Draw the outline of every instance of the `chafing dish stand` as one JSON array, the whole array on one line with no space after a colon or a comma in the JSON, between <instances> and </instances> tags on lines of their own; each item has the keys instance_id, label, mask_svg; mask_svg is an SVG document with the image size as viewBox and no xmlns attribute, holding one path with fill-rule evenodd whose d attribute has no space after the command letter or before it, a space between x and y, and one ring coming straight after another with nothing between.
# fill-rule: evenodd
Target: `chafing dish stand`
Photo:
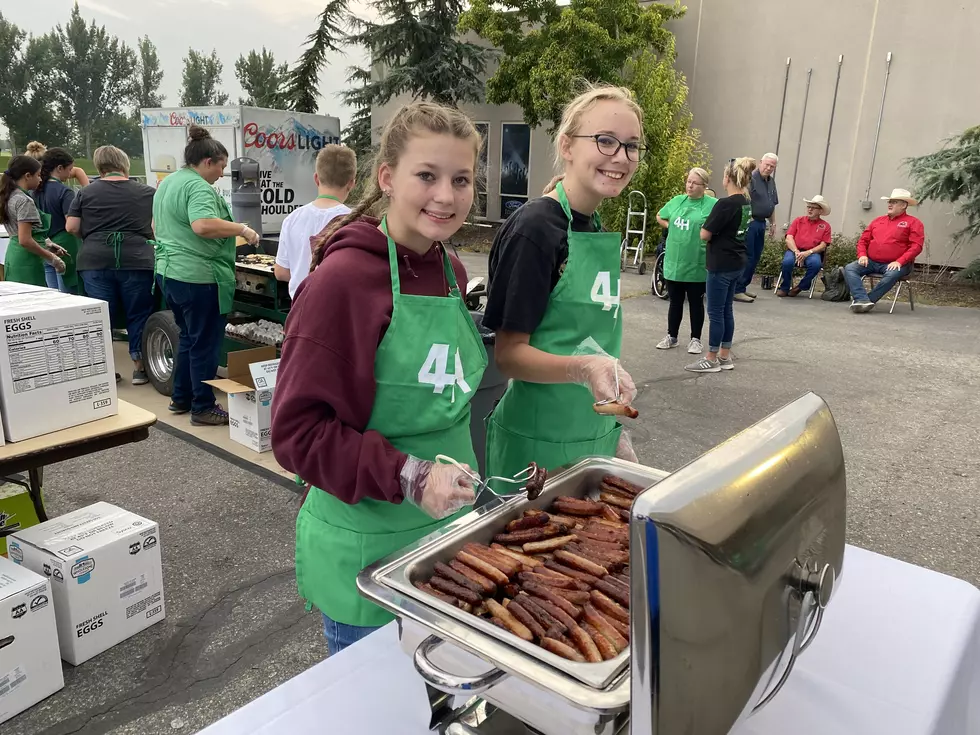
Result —
<instances>
[{"instance_id":1,"label":"chafing dish stand","mask_svg":"<svg viewBox=\"0 0 980 735\"><path fill-rule=\"evenodd\" d=\"M456 735L724 735L775 697L816 635L843 565L846 506L845 468L839 434L827 405L813 393L801 397L672 474L610 458L589 458L554 474L536 501L521 495L498 498L408 547L366 568L357 579L360 592L399 617L400 642L429 688L433 732ZM467 542L485 542L527 508L545 508L558 495L586 496L608 472L645 487L631 509L631 639L629 651L601 664L568 662L418 590L412 583L429 575L435 562L450 558Z\"/></svg>"}]
</instances>

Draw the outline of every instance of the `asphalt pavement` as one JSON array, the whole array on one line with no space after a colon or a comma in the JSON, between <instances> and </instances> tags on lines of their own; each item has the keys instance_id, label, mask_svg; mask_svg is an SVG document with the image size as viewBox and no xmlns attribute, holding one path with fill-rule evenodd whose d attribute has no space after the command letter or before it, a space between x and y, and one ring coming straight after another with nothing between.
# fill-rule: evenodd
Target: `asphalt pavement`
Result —
<instances>
[{"instance_id":1,"label":"asphalt pavement","mask_svg":"<svg viewBox=\"0 0 980 735\"><path fill-rule=\"evenodd\" d=\"M666 352L653 348L666 331L666 303L649 295L649 277L627 273L622 281L623 362L640 389L636 404L642 414L631 429L641 462L672 471L810 390L827 401L839 426L848 467L848 542L977 583L980 540L980 367L980 349L976 338L980 311L899 304L894 313L851 314L846 305L806 299L779 299L766 292L753 304L736 304L735 371L701 376L685 372L688 317L681 328L681 347ZM287 483L244 463L214 455L171 430L152 429L149 441L49 467L44 488L52 516L104 499L160 522L168 619L76 668L65 664L66 688L3 726L4 735L182 734L195 732L323 659L325 648L316 614L306 613L295 591L293 560L294 521L300 498ZM463 255L471 276L485 274L486 256Z\"/></svg>"}]
</instances>

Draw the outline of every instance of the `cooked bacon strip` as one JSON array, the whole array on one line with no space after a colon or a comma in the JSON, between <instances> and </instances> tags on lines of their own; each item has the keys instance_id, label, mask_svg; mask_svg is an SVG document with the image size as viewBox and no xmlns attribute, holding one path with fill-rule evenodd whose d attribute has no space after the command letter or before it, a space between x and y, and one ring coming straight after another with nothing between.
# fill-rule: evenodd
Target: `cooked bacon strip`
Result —
<instances>
[{"instance_id":1,"label":"cooked bacon strip","mask_svg":"<svg viewBox=\"0 0 980 735\"><path fill-rule=\"evenodd\" d=\"M630 482L620 477L611 474L607 474L601 478L602 482L622 489L630 494L630 495L635 496L643 492L645 488Z\"/></svg>"},{"instance_id":2,"label":"cooked bacon strip","mask_svg":"<svg viewBox=\"0 0 980 735\"><path fill-rule=\"evenodd\" d=\"M603 660L601 655L596 645L590 636L579 626L577 625L569 629L568 634L587 661L593 663L597 663Z\"/></svg>"},{"instance_id":3,"label":"cooked bacon strip","mask_svg":"<svg viewBox=\"0 0 980 735\"><path fill-rule=\"evenodd\" d=\"M536 600L522 591L514 598L518 603L534 617L536 621L544 627L549 637L558 638L553 633L554 630L561 634L567 631L567 626L549 613L540 606Z\"/></svg>"},{"instance_id":4,"label":"cooked bacon strip","mask_svg":"<svg viewBox=\"0 0 980 735\"><path fill-rule=\"evenodd\" d=\"M555 559L567 565L598 577L604 576L608 571L609 565L603 565L573 553L562 550L555 551Z\"/></svg>"},{"instance_id":5,"label":"cooked bacon strip","mask_svg":"<svg viewBox=\"0 0 980 735\"><path fill-rule=\"evenodd\" d=\"M606 578L601 580L595 585L595 589L605 594L613 600L629 609L630 601L630 593L628 588L623 588L620 584L610 581Z\"/></svg>"},{"instance_id":6,"label":"cooked bacon strip","mask_svg":"<svg viewBox=\"0 0 980 735\"><path fill-rule=\"evenodd\" d=\"M495 617L499 618L510 632L527 641L533 641L534 637L530 630L513 615L506 607L492 599L486 601L488 611Z\"/></svg>"},{"instance_id":7,"label":"cooked bacon strip","mask_svg":"<svg viewBox=\"0 0 980 735\"><path fill-rule=\"evenodd\" d=\"M620 495L606 492L602 492L599 497L601 501L610 505L618 507L627 510L631 509L632 501Z\"/></svg>"},{"instance_id":8,"label":"cooked bacon strip","mask_svg":"<svg viewBox=\"0 0 980 735\"><path fill-rule=\"evenodd\" d=\"M436 574L449 580L456 584L468 589L481 596L488 593L483 586L475 582L459 571L446 564L437 561L434 566L434 570Z\"/></svg>"},{"instance_id":9,"label":"cooked bacon strip","mask_svg":"<svg viewBox=\"0 0 980 735\"><path fill-rule=\"evenodd\" d=\"M479 605L482 601L482 596L472 590L457 584L446 578L436 575L429 580L429 584L436 589L450 595L471 605Z\"/></svg>"},{"instance_id":10,"label":"cooked bacon strip","mask_svg":"<svg viewBox=\"0 0 980 735\"><path fill-rule=\"evenodd\" d=\"M534 569L543 565L543 562L523 553L522 552L504 547L499 544L492 544L491 549L512 558L521 563L526 570Z\"/></svg>"},{"instance_id":11,"label":"cooked bacon strip","mask_svg":"<svg viewBox=\"0 0 980 735\"><path fill-rule=\"evenodd\" d=\"M591 591L591 600L596 609L609 617L616 619L625 624L629 625L629 612L616 602L598 590Z\"/></svg>"},{"instance_id":12,"label":"cooked bacon strip","mask_svg":"<svg viewBox=\"0 0 980 735\"><path fill-rule=\"evenodd\" d=\"M548 524L550 520L550 516L546 513L542 513L530 514L526 514L519 518L511 521L506 525L506 532L514 532L544 526Z\"/></svg>"},{"instance_id":13,"label":"cooked bacon strip","mask_svg":"<svg viewBox=\"0 0 980 735\"><path fill-rule=\"evenodd\" d=\"M555 590L546 586L533 583L526 583L522 585L524 590L534 597L539 598L550 603L564 611L567 615L573 619L577 619L581 613L581 609L577 607L561 596L557 594Z\"/></svg>"},{"instance_id":14,"label":"cooked bacon strip","mask_svg":"<svg viewBox=\"0 0 980 735\"><path fill-rule=\"evenodd\" d=\"M531 582L552 587L582 591L589 591L589 585L569 577L563 576L559 576L557 572L550 574L537 574L529 572L523 572L517 576L521 583Z\"/></svg>"},{"instance_id":15,"label":"cooked bacon strip","mask_svg":"<svg viewBox=\"0 0 980 735\"><path fill-rule=\"evenodd\" d=\"M598 503L584 499L565 496L560 496L554 500L554 506L560 513L575 516L592 516L597 515L601 512L602 506Z\"/></svg>"},{"instance_id":16,"label":"cooked bacon strip","mask_svg":"<svg viewBox=\"0 0 980 735\"><path fill-rule=\"evenodd\" d=\"M575 539L574 535L567 535L563 536L559 536L540 541L525 543L523 547L524 552L530 554L545 552L550 552L561 548Z\"/></svg>"},{"instance_id":17,"label":"cooked bacon strip","mask_svg":"<svg viewBox=\"0 0 980 735\"><path fill-rule=\"evenodd\" d=\"M604 660L610 660L616 656L618 652L615 646L593 626L587 623L583 623L580 627L587 632L593 640L603 659Z\"/></svg>"},{"instance_id":18,"label":"cooked bacon strip","mask_svg":"<svg viewBox=\"0 0 980 735\"><path fill-rule=\"evenodd\" d=\"M489 579L497 585L503 585L508 583L509 579L507 575L499 569L482 558L473 555L465 551L461 550L456 554L456 560L472 568Z\"/></svg>"},{"instance_id":19,"label":"cooked bacon strip","mask_svg":"<svg viewBox=\"0 0 980 735\"><path fill-rule=\"evenodd\" d=\"M515 598L507 606L507 610L520 622L528 628L535 637L539 640L547 636L544 628L534 617L529 611L525 609L519 600Z\"/></svg>"},{"instance_id":20,"label":"cooked bacon strip","mask_svg":"<svg viewBox=\"0 0 980 735\"><path fill-rule=\"evenodd\" d=\"M590 585L594 585L598 581L599 577L569 567L555 561L550 561L543 563L546 568L553 571L578 580Z\"/></svg>"},{"instance_id":21,"label":"cooked bacon strip","mask_svg":"<svg viewBox=\"0 0 980 735\"><path fill-rule=\"evenodd\" d=\"M597 631L609 640L615 648L617 653L627 648L629 644L625 637L620 634L591 604L587 604L584 609L583 615L583 619L588 623L595 627Z\"/></svg>"}]
</instances>

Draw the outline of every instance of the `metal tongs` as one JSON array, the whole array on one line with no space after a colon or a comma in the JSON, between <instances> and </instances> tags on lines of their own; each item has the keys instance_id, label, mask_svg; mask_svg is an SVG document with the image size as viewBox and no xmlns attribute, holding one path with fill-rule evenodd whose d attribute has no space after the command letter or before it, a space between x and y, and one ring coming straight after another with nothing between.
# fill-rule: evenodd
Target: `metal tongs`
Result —
<instances>
[{"instance_id":1,"label":"metal tongs","mask_svg":"<svg viewBox=\"0 0 980 735\"><path fill-rule=\"evenodd\" d=\"M517 473L513 477L493 476L481 479L480 475L449 456L440 454L435 457L435 461L453 465L462 472L474 482L475 494L474 506L478 506L481 495L485 492L494 493L488 486L491 481L497 481L523 486L518 490L524 490L527 484L534 476L537 470L536 465L532 464L525 469Z\"/></svg>"}]
</instances>

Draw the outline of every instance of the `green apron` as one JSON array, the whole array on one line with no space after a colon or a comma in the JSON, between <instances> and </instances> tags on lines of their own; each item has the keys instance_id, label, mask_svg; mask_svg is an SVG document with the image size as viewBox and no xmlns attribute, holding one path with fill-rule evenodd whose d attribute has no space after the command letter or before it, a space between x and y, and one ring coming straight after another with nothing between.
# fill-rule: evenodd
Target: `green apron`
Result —
<instances>
[{"instance_id":1,"label":"green apron","mask_svg":"<svg viewBox=\"0 0 980 735\"><path fill-rule=\"evenodd\" d=\"M388 250L392 287L393 309L390 324L377 351L374 368L376 391L374 407L365 431L377 431L400 451L432 462L440 452L477 468L470 432L470 400L478 388L488 359L480 336L462 298L448 256L443 254L443 265L452 290L449 298L401 294L395 242L388 236ZM300 595L330 618L343 624L372 627L384 625L394 617L358 595L355 576L365 567L431 533L453 519L435 520L407 501L397 504L364 498L352 506L312 486L297 519L296 572Z\"/></svg>"},{"instance_id":2,"label":"green apron","mask_svg":"<svg viewBox=\"0 0 980 735\"><path fill-rule=\"evenodd\" d=\"M49 238L54 242L66 250L68 254L62 258L66 266L66 270L62 277L63 281L67 287L72 288L77 287L79 280L77 273L77 257L80 244L79 238L72 234L64 230Z\"/></svg>"},{"instance_id":3,"label":"green apron","mask_svg":"<svg viewBox=\"0 0 980 735\"><path fill-rule=\"evenodd\" d=\"M237 286L235 269L236 253L236 237L214 238L220 245L220 250L215 256L199 255L209 262L218 292L219 313L228 315L233 309L235 291ZM167 243L159 241L150 241L156 250L157 262L155 272L165 280L170 258L176 252ZM222 195L214 192L223 212L222 219L230 222L234 221L230 208Z\"/></svg>"},{"instance_id":4,"label":"green apron","mask_svg":"<svg viewBox=\"0 0 980 735\"><path fill-rule=\"evenodd\" d=\"M526 468L532 462L551 470L588 456L615 456L621 428L614 417L597 415L593 408L594 399L589 389L577 384L542 384L513 380L488 419L486 475L509 477ZM531 346L553 355L570 356L584 340L591 337L612 357L619 358L622 339L622 319L620 313L620 235L614 232L576 232L571 229L572 216L563 185L559 182L557 189L559 201L569 221L568 238L569 253L565 271L552 291L543 320L528 341ZM517 486L492 484L493 489L500 494L516 492Z\"/></svg>"},{"instance_id":5,"label":"green apron","mask_svg":"<svg viewBox=\"0 0 980 735\"><path fill-rule=\"evenodd\" d=\"M18 234L16 230L11 232L5 258L4 269L4 280L43 287L47 286L44 268L44 260L38 255L27 250L20 245ZM41 222L32 226L32 237L42 247L47 237L51 221L51 215L38 209Z\"/></svg>"}]
</instances>

